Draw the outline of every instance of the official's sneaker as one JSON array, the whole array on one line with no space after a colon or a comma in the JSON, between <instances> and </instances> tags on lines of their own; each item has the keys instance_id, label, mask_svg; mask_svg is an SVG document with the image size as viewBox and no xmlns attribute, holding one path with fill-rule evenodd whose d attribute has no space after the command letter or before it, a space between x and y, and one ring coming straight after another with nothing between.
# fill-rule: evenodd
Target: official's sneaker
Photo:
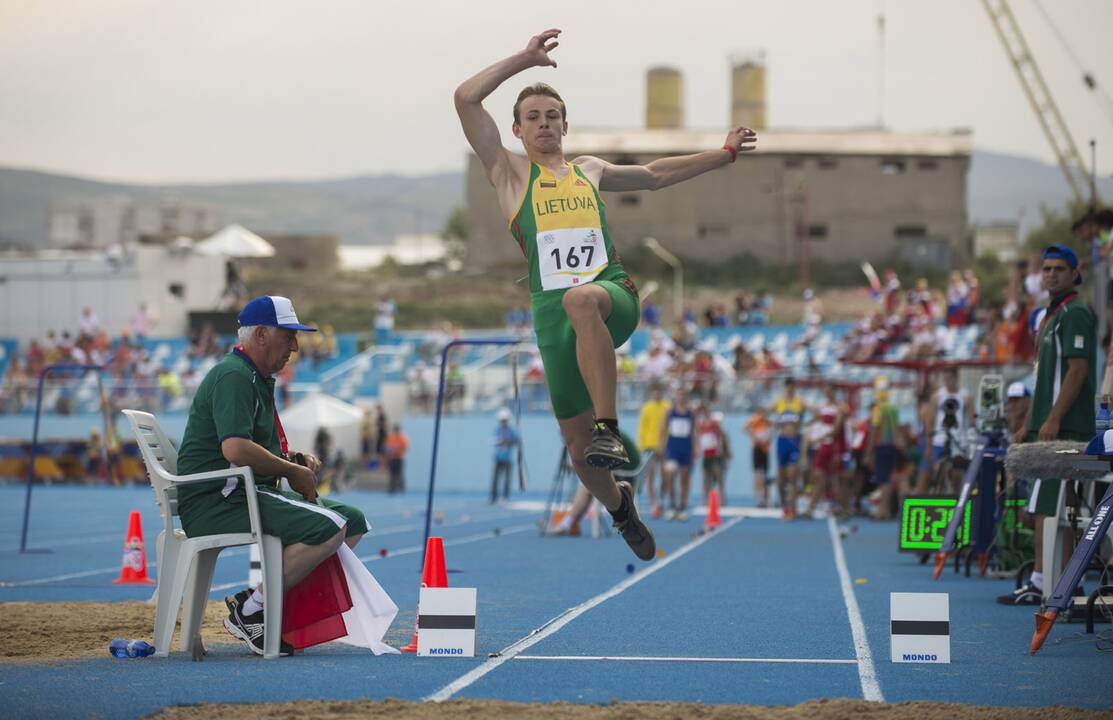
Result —
<instances>
[{"instance_id":1,"label":"official's sneaker","mask_svg":"<svg viewBox=\"0 0 1113 720\"><path fill-rule=\"evenodd\" d=\"M264 612L260 611L245 617L242 613L242 604L235 607L224 621L224 626L229 633L243 641L254 654L264 655ZM294 654L294 648L284 641L280 641L280 656L288 656Z\"/></svg>"},{"instance_id":2,"label":"official's sneaker","mask_svg":"<svg viewBox=\"0 0 1113 720\"><path fill-rule=\"evenodd\" d=\"M1039 606L1042 602L1042 590L1038 588L1030 582L1011 593L1007 595L1002 595L997 597L997 603L1005 605Z\"/></svg>"},{"instance_id":3,"label":"official's sneaker","mask_svg":"<svg viewBox=\"0 0 1113 720\"><path fill-rule=\"evenodd\" d=\"M675 520L679 522L688 522L689 518L688 514L683 510L678 510L675 515Z\"/></svg>"},{"instance_id":4,"label":"official's sneaker","mask_svg":"<svg viewBox=\"0 0 1113 720\"><path fill-rule=\"evenodd\" d=\"M229 611L230 617L238 608L242 608L244 604L254 591L250 587L233 595L224 597L224 601Z\"/></svg>"},{"instance_id":5,"label":"official's sneaker","mask_svg":"<svg viewBox=\"0 0 1113 720\"><path fill-rule=\"evenodd\" d=\"M623 496L628 510L626 519L621 522L615 521L613 526L617 529L637 557L642 560L648 561L654 559L656 552L655 540L650 530L640 519L635 503L633 488L628 481L618 481L617 486Z\"/></svg>"},{"instance_id":6,"label":"official's sneaker","mask_svg":"<svg viewBox=\"0 0 1113 720\"><path fill-rule=\"evenodd\" d=\"M600 467L612 470L627 464L629 459L620 437L604 423L597 422L594 427L591 440L585 450L585 462L595 467Z\"/></svg>"},{"instance_id":7,"label":"official's sneaker","mask_svg":"<svg viewBox=\"0 0 1113 720\"><path fill-rule=\"evenodd\" d=\"M670 508L666 516L666 521L673 521L677 520L678 515L678 511L674 508Z\"/></svg>"}]
</instances>

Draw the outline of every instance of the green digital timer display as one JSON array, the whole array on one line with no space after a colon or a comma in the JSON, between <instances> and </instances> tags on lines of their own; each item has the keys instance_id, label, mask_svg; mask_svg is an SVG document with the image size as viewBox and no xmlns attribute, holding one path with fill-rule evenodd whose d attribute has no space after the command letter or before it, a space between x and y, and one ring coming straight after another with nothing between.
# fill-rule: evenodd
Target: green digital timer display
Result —
<instances>
[{"instance_id":1,"label":"green digital timer display","mask_svg":"<svg viewBox=\"0 0 1113 720\"><path fill-rule=\"evenodd\" d=\"M936 550L941 548L947 528L954 514L958 497L924 496L910 496L904 498L901 504L899 550L903 552L918 552ZM972 503L968 501L965 507L962 521L956 531L955 546L959 547L968 544L970 536Z\"/></svg>"}]
</instances>

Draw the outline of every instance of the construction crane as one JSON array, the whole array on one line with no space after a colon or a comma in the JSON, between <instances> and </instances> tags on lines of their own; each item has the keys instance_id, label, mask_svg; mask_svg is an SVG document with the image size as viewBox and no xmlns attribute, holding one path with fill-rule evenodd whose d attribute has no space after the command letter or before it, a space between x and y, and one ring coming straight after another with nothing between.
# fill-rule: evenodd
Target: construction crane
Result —
<instances>
[{"instance_id":1,"label":"construction crane","mask_svg":"<svg viewBox=\"0 0 1113 720\"><path fill-rule=\"evenodd\" d=\"M1007 0L981 0L1019 78L1023 89L1054 152L1060 167L1077 203L1081 205L1088 205L1097 198L1081 156L1045 81L1021 32Z\"/></svg>"}]
</instances>

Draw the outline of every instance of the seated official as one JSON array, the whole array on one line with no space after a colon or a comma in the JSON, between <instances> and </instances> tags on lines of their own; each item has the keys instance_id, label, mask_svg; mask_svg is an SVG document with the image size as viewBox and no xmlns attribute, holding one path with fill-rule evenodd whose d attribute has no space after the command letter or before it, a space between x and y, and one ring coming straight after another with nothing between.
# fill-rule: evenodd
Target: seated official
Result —
<instances>
[{"instance_id":1,"label":"seated official","mask_svg":"<svg viewBox=\"0 0 1113 720\"><path fill-rule=\"evenodd\" d=\"M258 490L258 501L263 533L280 537L283 545L283 587L289 590L338 549L343 541L353 548L367 529L365 518L357 508L317 496L316 483L320 462L311 454L284 452L285 441L274 405L275 376L298 349L298 331L316 332L314 328L299 323L290 300L279 296L264 296L251 300L239 314L239 344L207 373L194 395L178 459L178 472L183 475L224 469L231 465L252 467ZM240 478L181 486L178 491L180 519L187 536L250 532L245 490ZM253 652L262 655L265 600L261 585L225 599L230 614L223 624L231 634L244 641ZM279 478L286 477L294 493L279 490ZM293 650L283 642L282 654L290 654Z\"/></svg>"}]
</instances>

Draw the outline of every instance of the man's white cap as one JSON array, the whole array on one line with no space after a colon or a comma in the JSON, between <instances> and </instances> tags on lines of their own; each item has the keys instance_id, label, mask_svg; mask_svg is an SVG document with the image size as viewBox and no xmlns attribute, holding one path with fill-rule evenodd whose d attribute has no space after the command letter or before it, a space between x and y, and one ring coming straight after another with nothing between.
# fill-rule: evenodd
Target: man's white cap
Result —
<instances>
[{"instance_id":1,"label":"man's white cap","mask_svg":"<svg viewBox=\"0 0 1113 720\"><path fill-rule=\"evenodd\" d=\"M724 414L720 411L714 411L711 415L712 420L717 423L722 423L724 419Z\"/></svg>"},{"instance_id":2,"label":"man's white cap","mask_svg":"<svg viewBox=\"0 0 1113 720\"><path fill-rule=\"evenodd\" d=\"M806 288L803 292L803 296L805 300L810 300L814 298L814 291L810 288Z\"/></svg>"},{"instance_id":3,"label":"man's white cap","mask_svg":"<svg viewBox=\"0 0 1113 720\"><path fill-rule=\"evenodd\" d=\"M1006 393L1006 398L1021 398L1028 397L1030 393L1024 383L1019 381L1015 381L1008 386Z\"/></svg>"},{"instance_id":4,"label":"man's white cap","mask_svg":"<svg viewBox=\"0 0 1113 720\"><path fill-rule=\"evenodd\" d=\"M501 421L510 419L511 415L510 411L505 408L501 408L497 413L497 419Z\"/></svg>"}]
</instances>

